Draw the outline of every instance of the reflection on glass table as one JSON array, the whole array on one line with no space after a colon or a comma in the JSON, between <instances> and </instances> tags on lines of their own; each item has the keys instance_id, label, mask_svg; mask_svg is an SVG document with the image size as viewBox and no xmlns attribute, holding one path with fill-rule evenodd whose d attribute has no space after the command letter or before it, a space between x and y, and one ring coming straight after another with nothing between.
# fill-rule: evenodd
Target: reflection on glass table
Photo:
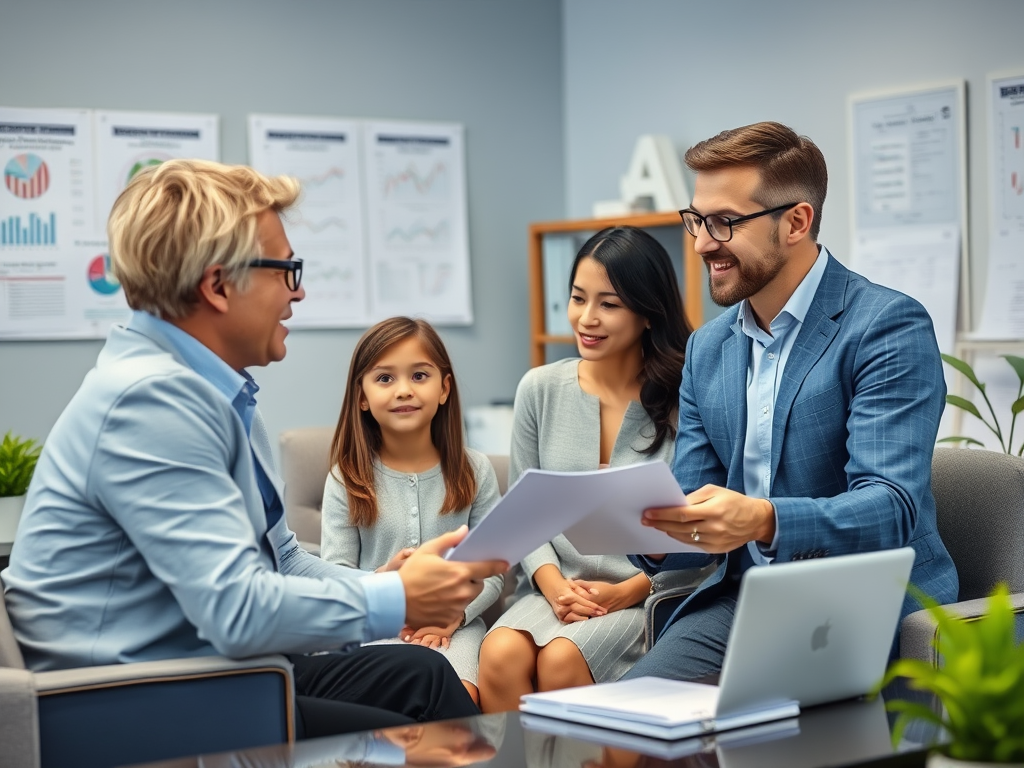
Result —
<instances>
[{"instance_id":1,"label":"reflection on glass table","mask_svg":"<svg viewBox=\"0 0 1024 768\"><path fill-rule=\"evenodd\" d=\"M679 741L666 741L515 713L492 715L299 742L295 744L148 764L146 768L363 768L374 766L416 766L428 768L454 768L471 765L485 765L489 768L659 768L670 765L682 768L815 768L838 765L851 766L870 762L873 768L924 766L925 746L936 740L934 732L919 731L895 749L889 736L893 717L885 711L881 698L873 701L854 701L808 708L796 718Z\"/></svg>"}]
</instances>

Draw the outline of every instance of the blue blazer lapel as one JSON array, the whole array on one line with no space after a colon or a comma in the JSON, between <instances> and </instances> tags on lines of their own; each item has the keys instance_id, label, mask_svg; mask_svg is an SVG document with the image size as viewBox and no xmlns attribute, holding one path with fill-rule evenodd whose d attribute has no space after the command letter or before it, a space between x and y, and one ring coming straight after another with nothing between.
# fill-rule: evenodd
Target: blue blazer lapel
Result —
<instances>
[{"instance_id":1,"label":"blue blazer lapel","mask_svg":"<svg viewBox=\"0 0 1024 768\"><path fill-rule=\"evenodd\" d=\"M728 433L735 441L728 454L731 458L727 476L738 478L741 487L731 489L743 493L743 456L744 444L743 437L746 433L747 411L747 400L746 395L750 348L750 340L741 330L737 313L737 320L730 329L734 332L723 342L723 378L724 398L728 428Z\"/></svg>"},{"instance_id":2,"label":"blue blazer lapel","mask_svg":"<svg viewBox=\"0 0 1024 768\"><path fill-rule=\"evenodd\" d=\"M835 319L843 312L849 271L830 255L820 283L805 318L786 364L776 400L773 422L771 476L776 478L788 420L793 403L808 373L824 353L838 332L840 325Z\"/></svg>"}]
</instances>

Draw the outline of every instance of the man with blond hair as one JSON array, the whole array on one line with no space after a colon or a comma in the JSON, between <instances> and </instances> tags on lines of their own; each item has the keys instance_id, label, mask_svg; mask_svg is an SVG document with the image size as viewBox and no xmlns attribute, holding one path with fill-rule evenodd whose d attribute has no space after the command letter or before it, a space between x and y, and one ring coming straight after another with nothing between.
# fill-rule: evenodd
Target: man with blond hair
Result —
<instances>
[{"instance_id":1,"label":"man with blond hair","mask_svg":"<svg viewBox=\"0 0 1024 768\"><path fill-rule=\"evenodd\" d=\"M688 506L645 511L645 523L708 553L635 558L648 572L718 563L718 567L674 613L653 648L628 674L694 679L721 669L741 576L747 567L908 546L917 554L910 581L942 603L957 599L958 576L938 533L930 480L931 460L946 388L931 320L922 305L907 296L872 283L841 266L817 240L827 185L825 158L812 141L777 123L765 122L726 131L691 148L684 159L696 175L692 206L679 213L708 269L711 297L722 306L738 305L696 331L690 338L681 382L674 473L687 498ZM904 601L903 616L918 607L909 595Z\"/></svg>"},{"instance_id":2,"label":"man with blond hair","mask_svg":"<svg viewBox=\"0 0 1024 768\"><path fill-rule=\"evenodd\" d=\"M267 178L250 169L199 161L170 161L139 174L116 201L108 225L114 268L134 312L127 325L113 327L97 362L49 435L37 468L4 581L8 610L27 664L40 670L218 654L237 658L267 653L289 653L306 735L469 715L477 711L446 659L422 646L359 647L361 643L396 636L401 628L450 625L481 589L481 580L504 569L504 563L450 564L438 556L465 535L458 531L422 545L395 573L369 574L328 564L302 550L283 519L282 484L273 466L269 439L255 401L258 388L246 369L283 360L292 303L303 299L302 261L295 258L279 217L298 198L298 183L286 177Z\"/></svg>"}]
</instances>

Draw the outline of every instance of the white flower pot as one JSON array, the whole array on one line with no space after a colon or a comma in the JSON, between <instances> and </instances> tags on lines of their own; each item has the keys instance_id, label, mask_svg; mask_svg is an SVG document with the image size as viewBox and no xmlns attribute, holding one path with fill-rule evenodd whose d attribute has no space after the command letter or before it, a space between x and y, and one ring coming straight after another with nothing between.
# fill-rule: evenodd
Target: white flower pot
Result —
<instances>
[{"instance_id":1,"label":"white flower pot","mask_svg":"<svg viewBox=\"0 0 1024 768\"><path fill-rule=\"evenodd\" d=\"M10 497L0 497L0 543L13 543L25 501L25 495Z\"/></svg>"},{"instance_id":2,"label":"white flower pot","mask_svg":"<svg viewBox=\"0 0 1024 768\"><path fill-rule=\"evenodd\" d=\"M1024 764L1018 763L994 763L986 762L966 761L952 758L940 753L933 753L928 756L926 764L926 768L1022 768Z\"/></svg>"}]
</instances>

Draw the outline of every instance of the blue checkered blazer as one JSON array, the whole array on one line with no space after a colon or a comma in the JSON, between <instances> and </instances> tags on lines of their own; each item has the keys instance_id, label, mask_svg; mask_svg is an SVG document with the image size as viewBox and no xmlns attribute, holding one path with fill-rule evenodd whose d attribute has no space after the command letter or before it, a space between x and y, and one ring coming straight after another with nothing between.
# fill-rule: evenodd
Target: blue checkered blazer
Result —
<instances>
[{"instance_id":1,"label":"blue checkered blazer","mask_svg":"<svg viewBox=\"0 0 1024 768\"><path fill-rule=\"evenodd\" d=\"M932 455L945 394L943 372L930 317L918 301L870 282L830 259L784 370L773 417L771 501L778 512L778 547L774 562L910 546L917 552L910 581L943 603L957 600L959 578L938 533L930 480ZM697 331L690 337L680 390L679 421L673 471L682 489L689 492L709 483L744 492L743 456L746 425L746 382L750 350L750 340L740 330L737 310L729 310ZM668 624L721 591L729 558L742 557L743 549L718 558L719 567L671 617ZM648 571L705 565L717 558L703 555L669 555L659 567L637 560ZM902 616L920 607L908 596Z\"/></svg>"}]
</instances>

